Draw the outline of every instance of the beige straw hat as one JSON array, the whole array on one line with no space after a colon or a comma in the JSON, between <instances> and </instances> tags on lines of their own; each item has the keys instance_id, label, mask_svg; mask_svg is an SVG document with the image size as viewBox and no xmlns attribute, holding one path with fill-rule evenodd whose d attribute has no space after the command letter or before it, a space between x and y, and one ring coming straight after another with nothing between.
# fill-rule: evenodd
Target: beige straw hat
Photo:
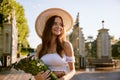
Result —
<instances>
[{"instance_id":1,"label":"beige straw hat","mask_svg":"<svg viewBox=\"0 0 120 80\"><path fill-rule=\"evenodd\" d=\"M35 23L35 28L37 33L39 37L42 37L42 35L45 25L46 21L52 16L57 15L62 17L64 24L64 25L66 29L66 31L68 31L72 28L73 24L73 20L70 14L64 10L59 8L51 8L49 9L48 9L44 11L40 14L38 16Z\"/></svg>"}]
</instances>

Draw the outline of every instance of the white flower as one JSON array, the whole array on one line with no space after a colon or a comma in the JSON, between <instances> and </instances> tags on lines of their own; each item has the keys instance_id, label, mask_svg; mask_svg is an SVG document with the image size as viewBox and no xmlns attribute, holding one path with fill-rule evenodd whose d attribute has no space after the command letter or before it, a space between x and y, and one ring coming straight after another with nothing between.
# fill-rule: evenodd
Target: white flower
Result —
<instances>
[{"instance_id":1,"label":"white flower","mask_svg":"<svg viewBox=\"0 0 120 80\"><path fill-rule=\"evenodd\" d=\"M40 63L37 63L37 66L40 66Z\"/></svg>"}]
</instances>

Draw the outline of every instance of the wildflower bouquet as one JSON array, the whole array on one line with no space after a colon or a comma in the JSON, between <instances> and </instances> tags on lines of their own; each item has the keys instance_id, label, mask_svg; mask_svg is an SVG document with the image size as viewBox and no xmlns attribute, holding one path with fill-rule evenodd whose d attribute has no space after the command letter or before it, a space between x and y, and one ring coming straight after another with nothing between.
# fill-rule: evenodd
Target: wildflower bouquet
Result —
<instances>
[{"instance_id":1,"label":"wildflower bouquet","mask_svg":"<svg viewBox=\"0 0 120 80\"><path fill-rule=\"evenodd\" d=\"M27 57L22 59L14 65L14 68L17 70L23 70L24 72L32 74L34 76L38 74L39 72L48 70L49 68L41 61L43 60L37 59L32 59L32 57ZM57 80L57 77L51 70L49 78L50 76L51 79L52 80Z\"/></svg>"}]
</instances>

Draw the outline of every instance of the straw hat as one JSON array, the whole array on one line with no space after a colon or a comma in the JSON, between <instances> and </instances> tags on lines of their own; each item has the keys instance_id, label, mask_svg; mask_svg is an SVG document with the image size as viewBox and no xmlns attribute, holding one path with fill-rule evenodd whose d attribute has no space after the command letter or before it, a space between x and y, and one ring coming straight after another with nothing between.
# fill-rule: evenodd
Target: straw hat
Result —
<instances>
[{"instance_id":1,"label":"straw hat","mask_svg":"<svg viewBox=\"0 0 120 80\"><path fill-rule=\"evenodd\" d=\"M57 15L62 17L64 24L64 25L66 29L66 31L68 31L72 28L73 24L73 20L70 14L64 10L59 8L52 8L48 9L44 11L40 14L39 15L36 20L35 24L35 28L37 33L39 37L42 37L42 35L45 25L46 21L52 16Z\"/></svg>"}]
</instances>

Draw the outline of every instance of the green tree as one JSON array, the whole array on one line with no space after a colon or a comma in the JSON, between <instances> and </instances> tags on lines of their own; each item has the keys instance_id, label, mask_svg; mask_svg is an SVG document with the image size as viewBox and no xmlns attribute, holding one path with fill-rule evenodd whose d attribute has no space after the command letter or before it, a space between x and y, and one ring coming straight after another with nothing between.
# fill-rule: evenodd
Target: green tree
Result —
<instances>
[{"instance_id":1,"label":"green tree","mask_svg":"<svg viewBox=\"0 0 120 80\"><path fill-rule=\"evenodd\" d=\"M29 31L28 24L27 26L27 21L25 17L24 10L23 6L22 6L17 3L15 3L16 17L17 24L16 24L18 28L18 42L22 44L24 46L22 47L27 47L28 43L27 39Z\"/></svg>"},{"instance_id":2,"label":"green tree","mask_svg":"<svg viewBox=\"0 0 120 80\"><path fill-rule=\"evenodd\" d=\"M12 11L14 10L15 11L16 25L16 26L18 30L18 43L22 45L24 47L28 47L26 46L30 44L28 43L27 38L29 33L29 29L27 23L27 21L25 17L24 10L23 6L22 6L14 0L0 0L0 20L1 24L2 24L8 21L8 16L12 16ZM12 21L12 17L10 17L11 22Z\"/></svg>"},{"instance_id":3,"label":"green tree","mask_svg":"<svg viewBox=\"0 0 120 80\"><path fill-rule=\"evenodd\" d=\"M97 47L96 44L96 40L92 41L94 42L87 42L85 43L85 47L88 52L88 55L87 56L95 57L96 58L97 57L96 52ZM89 45L89 44L91 44L91 50ZM90 54L89 55L89 53L90 53Z\"/></svg>"},{"instance_id":4,"label":"green tree","mask_svg":"<svg viewBox=\"0 0 120 80\"><path fill-rule=\"evenodd\" d=\"M116 42L118 43L112 45L112 57L116 58L120 57L120 41Z\"/></svg>"}]
</instances>

